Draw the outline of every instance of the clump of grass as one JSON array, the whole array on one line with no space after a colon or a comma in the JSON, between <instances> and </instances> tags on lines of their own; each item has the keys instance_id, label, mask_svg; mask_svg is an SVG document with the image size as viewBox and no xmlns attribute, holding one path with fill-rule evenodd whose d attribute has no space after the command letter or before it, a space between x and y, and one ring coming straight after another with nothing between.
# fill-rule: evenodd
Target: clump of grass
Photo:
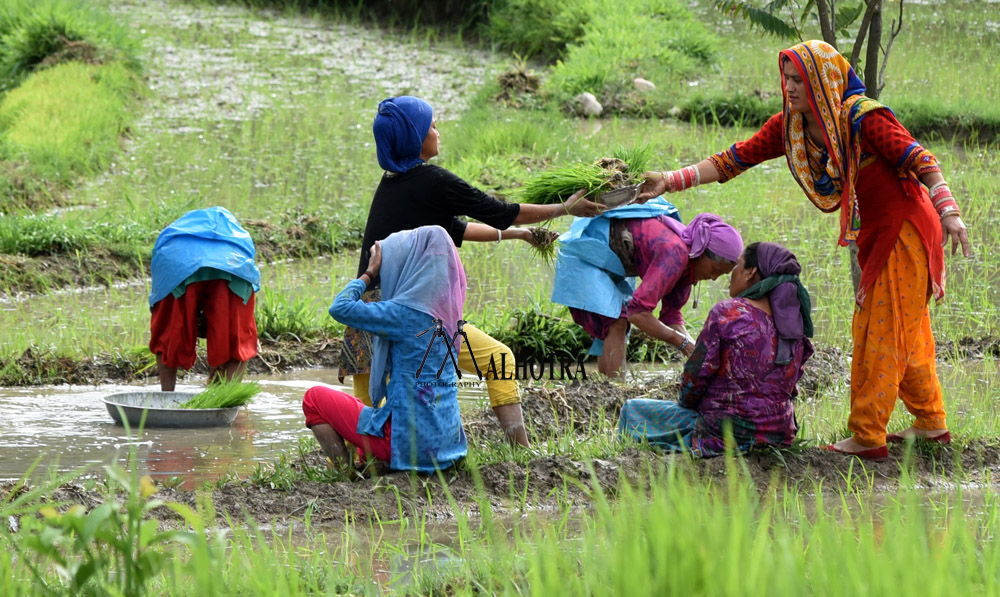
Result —
<instances>
[{"instance_id":1,"label":"clump of grass","mask_svg":"<svg viewBox=\"0 0 1000 597\"><path fill-rule=\"evenodd\" d=\"M69 61L78 61L94 64L120 63L133 72L140 73L139 44L128 29L106 11L93 8L87 4L68 0L12 0L0 14L0 90L16 87L30 73L53 65Z\"/></svg>"},{"instance_id":2,"label":"clump of grass","mask_svg":"<svg viewBox=\"0 0 1000 597\"><path fill-rule=\"evenodd\" d=\"M605 179L601 169L595 164L574 163L556 168L542 173L526 183L522 189L521 194L522 201L528 203L543 204L561 202L580 189L584 188L588 191L586 195L590 196L598 189L604 186Z\"/></svg>"},{"instance_id":3,"label":"clump of grass","mask_svg":"<svg viewBox=\"0 0 1000 597\"><path fill-rule=\"evenodd\" d=\"M586 332L572 321L566 308L561 306L537 304L533 307L512 309L506 323L487 331L494 337L508 346L518 354L530 359L544 361L551 358L575 360L586 353L590 340Z\"/></svg>"},{"instance_id":4,"label":"clump of grass","mask_svg":"<svg viewBox=\"0 0 1000 597\"><path fill-rule=\"evenodd\" d=\"M525 184L521 193L522 202L531 203L554 203L562 201L580 189L587 189L586 197L591 197L605 191L636 183L641 180L641 175L653 157L653 149L647 145L636 145L629 148L620 145L610 157L601 158L592 164L574 163L552 169L540 174Z\"/></svg>"},{"instance_id":5,"label":"clump of grass","mask_svg":"<svg viewBox=\"0 0 1000 597\"><path fill-rule=\"evenodd\" d=\"M537 226L529 228L532 235L532 243L531 248L544 262L549 263L555 258L557 251L557 245L558 233L545 226Z\"/></svg>"},{"instance_id":6,"label":"clump of grass","mask_svg":"<svg viewBox=\"0 0 1000 597\"><path fill-rule=\"evenodd\" d=\"M118 63L98 66L69 61L29 76L22 85L8 93L0 103L0 158L25 163L36 176L65 183L75 175L91 173L104 168L119 151L119 138L129 127L134 117L132 107L141 85L132 73Z\"/></svg>"},{"instance_id":7,"label":"clump of grass","mask_svg":"<svg viewBox=\"0 0 1000 597\"><path fill-rule=\"evenodd\" d=\"M654 151L651 145L645 144L638 144L630 147L620 145L613 153L614 157L621 160L626 164L627 168L626 172L632 180L638 180L647 169L654 156Z\"/></svg>"},{"instance_id":8,"label":"clump of grass","mask_svg":"<svg viewBox=\"0 0 1000 597\"><path fill-rule=\"evenodd\" d=\"M256 382L245 383L237 381L224 381L211 384L206 390L196 395L189 400L181 404L181 408L196 409L227 408L241 406L251 401L250 400L262 390Z\"/></svg>"},{"instance_id":9,"label":"clump of grass","mask_svg":"<svg viewBox=\"0 0 1000 597\"><path fill-rule=\"evenodd\" d=\"M266 290L259 294L256 312L256 320L259 335L268 339L277 341L286 336L293 338L299 341L314 337L322 331L322 322L317 319L317 310L312 302L302 297L293 297L274 290Z\"/></svg>"}]
</instances>

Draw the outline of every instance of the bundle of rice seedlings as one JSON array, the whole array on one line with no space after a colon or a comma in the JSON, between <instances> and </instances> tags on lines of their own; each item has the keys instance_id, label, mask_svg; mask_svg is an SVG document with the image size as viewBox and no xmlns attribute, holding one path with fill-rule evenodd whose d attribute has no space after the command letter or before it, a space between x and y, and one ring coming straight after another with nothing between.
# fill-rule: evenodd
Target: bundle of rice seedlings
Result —
<instances>
[{"instance_id":1,"label":"bundle of rice seedlings","mask_svg":"<svg viewBox=\"0 0 1000 597\"><path fill-rule=\"evenodd\" d=\"M529 228L532 235L533 244L531 246L532 249L544 262L549 263L555 258L557 250L557 241L559 234L543 225Z\"/></svg>"},{"instance_id":2,"label":"bundle of rice seedlings","mask_svg":"<svg viewBox=\"0 0 1000 597\"><path fill-rule=\"evenodd\" d=\"M562 202L581 188L586 188L588 197L596 193L606 183L606 178L602 169L595 164L573 163L543 172L527 182L521 190L521 200L526 203L547 204Z\"/></svg>"},{"instance_id":3,"label":"bundle of rice seedlings","mask_svg":"<svg viewBox=\"0 0 1000 597\"><path fill-rule=\"evenodd\" d=\"M641 182L641 177L652 157L653 151L649 146L641 145L628 148L621 146L613 152L613 157L601 158L592 164L575 163L551 169L541 173L526 183L521 191L521 200L526 203L546 204L561 202L580 189L587 188L586 197L593 197L603 192Z\"/></svg>"},{"instance_id":4,"label":"bundle of rice seedlings","mask_svg":"<svg viewBox=\"0 0 1000 597\"><path fill-rule=\"evenodd\" d=\"M250 402L253 397L262 390L256 382L243 383L238 381L229 381L227 382L219 382L210 384L208 388L180 405L181 408L194 409L226 408L240 406Z\"/></svg>"},{"instance_id":5,"label":"bundle of rice seedlings","mask_svg":"<svg viewBox=\"0 0 1000 597\"><path fill-rule=\"evenodd\" d=\"M627 172L634 184L641 181L642 174L648 169L649 164L652 160L654 152L651 146L643 144L632 146L630 149L620 145L613 153L613 157L622 160L627 166Z\"/></svg>"}]
</instances>

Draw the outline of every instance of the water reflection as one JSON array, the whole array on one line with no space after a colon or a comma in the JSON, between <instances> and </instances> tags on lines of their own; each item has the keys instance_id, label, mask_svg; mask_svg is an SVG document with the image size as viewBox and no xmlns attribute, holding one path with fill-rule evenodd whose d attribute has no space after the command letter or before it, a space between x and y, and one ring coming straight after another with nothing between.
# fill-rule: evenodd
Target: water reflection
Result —
<instances>
[{"instance_id":1,"label":"water reflection","mask_svg":"<svg viewBox=\"0 0 1000 597\"><path fill-rule=\"evenodd\" d=\"M158 385L133 386L113 385L0 389L0 481L21 478L36 460L41 458L39 469L33 476L38 479L49 471L64 472L106 464L117 456L123 460L131 446L142 469L161 481L181 476L184 488L190 489L215 480L232 470L242 475L250 474L260 463L272 461L281 453L292 449L306 432L301 409L301 398L305 390L314 385L321 384L347 391L351 390L338 382L335 370L311 370L277 376L256 378L263 390L252 403L243 409L230 427L194 429L146 429L130 438L123 427L114 424L101 399L111 393L143 389L157 391ZM463 389L460 398L468 407L478 406L485 398L485 390ZM191 384L178 384L178 391L198 391L202 386Z\"/></svg>"}]
</instances>

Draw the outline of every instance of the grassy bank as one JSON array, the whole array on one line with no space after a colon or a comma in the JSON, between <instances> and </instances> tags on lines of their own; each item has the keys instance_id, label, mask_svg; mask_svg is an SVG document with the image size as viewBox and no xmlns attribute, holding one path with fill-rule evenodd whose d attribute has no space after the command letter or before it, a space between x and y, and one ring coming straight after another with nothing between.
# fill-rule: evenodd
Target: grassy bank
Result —
<instances>
[{"instance_id":1,"label":"grassy bank","mask_svg":"<svg viewBox=\"0 0 1000 597\"><path fill-rule=\"evenodd\" d=\"M94 175L104 170L120 150L120 142L135 120L138 100L144 91L138 38L99 6L62 0L11 0L0 11L0 194L5 198L0 205L0 215L62 203L64 193L82 177Z\"/></svg>"}]
</instances>

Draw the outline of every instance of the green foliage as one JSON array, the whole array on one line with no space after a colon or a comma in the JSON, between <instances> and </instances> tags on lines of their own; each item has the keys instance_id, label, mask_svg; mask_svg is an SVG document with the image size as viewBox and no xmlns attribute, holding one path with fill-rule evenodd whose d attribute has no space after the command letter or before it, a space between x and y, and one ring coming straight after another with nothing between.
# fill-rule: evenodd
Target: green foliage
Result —
<instances>
[{"instance_id":1,"label":"green foliage","mask_svg":"<svg viewBox=\"0 0 1000 597\"><path fill-rule=\"evenodd\" d=\"M257 295L255 313L259 335L274 340L278 340L285 336L290 336L300 341L318 335L322 328L316 317L316 309L313 301L300 296L290 296L274 290L263 290Z\"/></svg>"},{"instance_id":2,"label":"green foliage","mask_svg":"<svg viewBox=\"0 0 1000 597\"><path fill-rule=\"evenodd\" d=\"M579 44L570 47L563 60L555 64L542 90L559 104L567 105L580 92L592 92L607 109L616 112L646 113L650 106L667 102L672 93L671 88L699 74L715 60L717 42L715 36L677 0L642 0L625 4L611 0L595 0L594 13L602 16L588 22ZM632 81L638 76L654 82L657 87L653 92L640 93L634 89Z\"/></svg>"},{"instance_id":3,"label":"green foliage","mask_svg":"<svg viewBox=\"0 0 1000 597\"><path fill-rule=\"evenodd\" d=\"M206 389L180 405L181 408L190 409L206 409L238 407L248 403L262 390L257 382L242 382L238 380L229 381L217 380L212 382Z\"/></svg>"},{"instance_id":4,"label":"green foliage","mask_svg":"<svg viewBox=\"0 0 1000 597\"><path fill-rule=\"evenodd\" d=\"M9 92L0 102L0 158L26 164L33 176L65 183L78 174L93 173L107 166L111 158L119 152L119 137L125 133L133 119L132 109L140 84L133 74L118 63L98 66L69 62L46 69L27 78L21 86Z\"/></svg>"},{"instance_id":5,"label":"green foliage","mask_svg":"<svg viewBox=\"0 0 1000 597\"><path fill-rule=\"evenodd\" d=\"M126 27L108 13L88 3L65 0L8 0L0 14L0 90L12 88L34 70L67 61L80 60L95 64L119 62L134 73L142 69L138 58L139 44Z\"/></svg>"},{"instance_id":6,"label":"green foliage","mask_svg":"<svg viewBox=\"0 0 1000 597\"><path fill-rule=\"evenodd\" d=\"M172 550L183 545L195 545L206 540L195 532L179 530L160 530L158 521L148 516L152 510L164 505L163 501L150 499L156 491L149 477L139 478L137 473L129 474L116 465L104 466L111 491L107 501L88 512L84 506L76 504L61 512L49 505L38 508L39 517L28 515L20 517L22 535L11 546L30 570L35 588L46 593L59 592L76 595L104 595L113 594L139 596L152 593L150 585L170 563Z\"/></svg>"},{"instance_id":7,"label":"green foliage","mask_svg":"<svg viewBox=\"0 0 1000 597\"><path fill-rule=\"evenodd\" d=\"M736 0L716 0L715 5L718 9L733 15L737 15L745 19L754 27L767 34L791 40L801 40L801 34L793 23L789 24L775 14L788 2L770 2L763 8L757 6L751 2Z\"/></svg>"},{"instance_id":8,"label":"green foliage","mask_svg":"<svg viewBox=\"0 0 1000 597\"><path fill-rule=\"evenodd\" d=\"M613 152L613 157L622 160L627 165L627 173L633 181L640 180L642 175L648 168L653 159L655 153L653 147L648 144L636 144L630 146L620 145Z\"/></svg>"},{"instance_id":9,"label":"green foliage","mask_svg":"<svg viewBox=\"0 0 1000 597\"><path fill-rule=\"evenodd\" d=\"M781 110L782 102L780 95L774 95L764 98L757 94L735 91L737 92L696 92L688 95L680 107L678 118L699 123L716 123L726 126L759 126Z\"/></svg>"},{"instance_id":10,"label":"green foliage","mask_svg":"<svg viewBox=\"0 0 1000 597\"><path fill-rule=\"evenodd\" d=\"M520 356L538 361L545 361L551 358L555 360L575 360L586 353L591 341L587 333L570 318L568 311L565 307L552 304L538 305L528 308L517 308L510 310L506 320L493 329L486 330L488 334L508 346Z\"/></svg>"},{"instance_id":11,"label":"green foliage","mask_svg":"<svg viewBox=\"0 0 1000 597\"><path fill-rule=\"evenodd\" d=\"M546 62L550 62L562 56L568 46L583 38L585 25L593 18L598 2L587 0L568 2L557 0L498 0L493 2L488 23L483 27L486 37L500 49L510 51L525 57Z\"/></svg>"},{"instance_id":12,"label":"green foliage","mask_svg":"<svg viewBox=\"0 0 1000 597\"><path fill-rule=\"evenodd\" d=\"M613 158L624 162L624 172L619 168L620 164L610 161L602 167L605 157L592 164L574 163L543 171L525 183L519 194L520 199L525 203L544 204L561 202L580 189L587 189L585 196L589 197L608 190L641 181L641 174L645 171L653 156L653 150L649 145L638 144L631 147L619 146L612 154Z\"/></svg>"},{"instance_id":13,"label":"green foliage","mask_svg":"<svg viewBox=\"0 0 1000 597\"><path fill-rule=\"evenodd\" d=\"M607 183L605 171L595 164L574 163L544 171L528 181L520 191L520 197L523 202L542 204L561 202L580 189L587 189L586 196L592 196Z\"/></svg>"}]
</instances>

